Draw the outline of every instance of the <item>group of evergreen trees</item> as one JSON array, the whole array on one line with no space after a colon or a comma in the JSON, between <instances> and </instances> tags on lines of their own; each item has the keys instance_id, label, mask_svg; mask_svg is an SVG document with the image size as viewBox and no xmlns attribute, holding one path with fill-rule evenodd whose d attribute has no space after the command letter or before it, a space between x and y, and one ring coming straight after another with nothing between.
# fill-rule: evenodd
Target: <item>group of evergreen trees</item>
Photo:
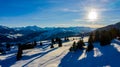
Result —
<instances>
[{"instance_id":1,"label":"group of evergreen trees","mask_svg":"<svg viewBox=\"0 0 120 67\"><path fill-rule=\"evenodd\" d=\"M69 41L69 39L70 38L66 37L65 36L64 41Z\"/></svg>"},{"instance_id":2,"label":"group of evergreen trees","mask_svg":"<svg viewBox=\"0 0 120 67\"><path fill-rule=\"evenodd\" d=\"M23 50L27 49L31 49L35 47L37 44L35 40L34 42L30 43L29 42L24 44L21 46Z\"/></svg>"},{"instance_id":3,"label":"group of evergreen trees","mask_svg":"<svg viewBox=\"0 0 120 67\"><path fill-rule=\"evenodd\" d=\"M111 34L107 31L101 31L105 33L101 33L100 38L100 45L102 46L110 44L112 39L114 39L110 37L113 35L109 35Z\"/></svg>"},{"instance_id":4,"label":"group of evergreen trees","mask_svg":"<svg viewBox=\"0 0 120 67\"><path fill-rule=\"evenodd\" d=\"M21 44L17 44L18 46L18 54L19 52L19 48L22 48L22 50L34 48L37 44L35 40L32 44L30 43ZM0 44L0 53L5 54L7 52L5 51L10 51L12 45L13 47L14 44L7 43L5 44Z\"/></svg>"},{"instance_id":5,"label":"group of evergreen trees","mask_svg":"<svg viewBox=\"0 0 120 67\"><path fill-rule=\"evenodd\" d=\"M101 31L98 30L90 34L89 38L88 43L87 51L89 51L93 49L94 48L93 43L94 42L100 42L101 47L102 46L109 45L111 42L111 40L117 37L120 37L120 30L115 28L111 28L108 30L99 30Z\"/></svg>"},{"instance_id":6,"label":"group of evergreen trees","mask_svg":"<svg viewBox=\"0 0 120 67\"><path fill-rule=\"evenodd\" d=\"M1 44L0 42L0 52L1 54L5 54L7 52L5 51L10 51L12 44L8 43Z\"/></svg>"},{"instance_id":7,"label":"group of evergreen trees","mask_svg":"<svg viewBox=\"0 0 120 67\"><path fill-rule=\"evenodd\" d=\"M83 39L81 39L76 43L74 40L72 47L71 46L69 50L71 51L75 51L79 49L81 50L86 49L87 52L88 50L88 52L92 50L94 48L93 43L93 36L91 34L88 41L88 45L87 48L84 48L84 46L86 46L84 42L83 43Z\"/></svg>"},{"instance_id":8,"label":"group of evergreen trees","mask_svg":"<svg viewBox=\"0 0 120 67\"><path fill-rule=\"evenodd\" d=\"M20 44L19 42L18 46L18 50L16 58L18 60L20 60L22 56L23 50L34 48L37 44L35 40L33 43Z\"/></svg>"},{"instance_id":9,"label":"group of evergreen trees","mask_svg":"<svg viewBox=\"0 0 120 67\"><path fill-rule=\"evenodd\" d=\"M6 45L6 50L9 51L10 51L11 45L12 44L8 43Z\"/></svg>"},{"instance_id":10,"label":"group of evergreen trees","mask_svg":"<svg viewBox=\"0 0 120 67\"><path fill-rule=\"evenodd\" d=\"M37 44L35 40L33 43L20 44L18 44L18 48L17 57L16 55L17 60L21 60L20 59L22 56L23 50L28 49L34 48ZM54 48L54 44L58 43L58 47L62 47L62 40L59 38L55 38L57 39L52 39L51 42L51 48ZM41 41L40 42L40 46L42 46L43 45ZM66 40L68 40L67 38Z\"/></svg>"},{"instance_id":11,"label":"group of evergreen trees","mask_svg":"<svg viewBox=\"0 0 120 67\"><path fill-rule=\"evenodd\" d=\"M58 47L62 47L62 40L59 38L55 38L57 39L52 39L51 42L51 47L49 48L54 48L54 44L58 43Z\"/></svg>"},{"instance_id":12,"label":"group of evergreen trees","mask_svg":"<svg viewBox=\"0 0 120 67\"><path fill-rule=\"evenodd\" d=\"M108 30L99 30L101 31L98 30L91 34L95 37L94 38L93 41L96 42L98 42L99 41L101 46L107 45L111 43L111 40L117 37L120 37L120 30L115 28L112 28Z\"/></svg>"},{"instance_id":13,"label":"group of evergreen trees","mask_svg":"<svg viewBox=\"0 0 120 67\"><path fill-rule=\"evenodd\" d=\"M76 43L74 40L72 47L71 46L69 50L71 51L75 51L79 49L81 50L85 48L82 47L85 46L85 45L82 39L81 39Z\"/></svg>"},{"instance_id":14,"label":"group of evergreen trees","mask_svg":"<svg viewBox=\"0 0 120 67\"><path fill-rule=\"evenodd\" d=\"M72 47L68 50L72 51L76 51L77 49L77 45L75 41L74 40Z\"/></svg>"},{"instance_id":15,"label":"group of evergreen trees","mask_svg":"<svg viewBox=\"0 0 120 67\"><path fill-rule=\"evenodd\" d=\"M94 47L93 44L95 42L100 42L101 47L102 46L110 44L112 39L117 38L115 37L119 37L120 40L120 30L115 28L112 28L108 30L97 30L91 33L88 40L88 45L86 49L87 52L91 51ZM70 51L76 51L78 49L84 49L83 46L85 46L85 45L82 39L81 39L76 43L75 41L72 46L71 48L70 46Z\"/></svg>"},{"instance_id":16,"label":"group of evergreen trees","mask_svg":"<svg viewBox=\"0 0 120 67\"><path fill-rule=\"evenodd\" d=\"M120 37L120 30L115 28L111 28L108 30L96 30L95 32L91 33L88 41L88 46L87 51L89 51L93 49L94 48L93 43L94 42L100 42L101 47L102 46L109 45L111 42L111 40L117 37Z\"/></svg>"}]
</instances>

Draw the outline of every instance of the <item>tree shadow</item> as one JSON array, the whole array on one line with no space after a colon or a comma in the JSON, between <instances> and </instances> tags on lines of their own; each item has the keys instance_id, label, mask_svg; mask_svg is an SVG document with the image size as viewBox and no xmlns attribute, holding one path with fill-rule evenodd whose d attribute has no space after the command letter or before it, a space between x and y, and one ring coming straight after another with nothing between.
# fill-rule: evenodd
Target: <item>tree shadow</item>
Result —
<instances>
[{"instance_id":1,"label":"tree shadow","mask_svg":"<svg viewBox=\"0 0 120 67\"><path fill-rule=\"evenodd\" d=\"M119 56L120 58L120 52L116 50L116 47L115 49L113 45L100 46L100 43L96 43L95 46L96 44L96 49L97 47L102 54L101 56L95 57L93 56L92 60L91 61L91 67L102 67L106 66L113 67L119 67L120 66L119 62L120 60ZM98 47L98 45L99 45L99 46ZM89 59L89 58L88 57L88 59ZM88 60L87 59L87 61L88 61Z\"/></svg>"},{"instance_id":2,"label":"tree shadow","mask_svg":"<svg viewBox=\"0 0 120 67\"><path fill-rule=\"evenodd\" d=\"M58 67L76 67L76 63L77 64L79 60L78 59L79 57L82 53L82 51L77 51L75 52L67 52L69 53L65 55L63 59L62 58L60 65L59 63Z\"/></svg>"},{"instance_id":3,"label":"tree shadow","mask_svg":"<svg viewBox=\"0 0 120 67\"><path fill-rule=\"evenodd\" d=\"M107 66L107 65L111 67L119 67L120 66L119 62L120 60L119 56L120 58L120 52L117 51L114 47L115 46L109 45L102 47L98 47L103 55L99 57L94 58L93 63L95 64L91 66L95 66L93 67L102 66Z\"/></svg>"},{"instance_id":4,"label":"tree shadow","mask_svg":"<svg viewBox=\"0 0 120 67\"><path fill-rule=\"evenodd\" d=\"M70 52L67 52L69 53L65 55L58 66L59 67L101 67L106 66L115 67L119 67L120 66L119 62L120 60L119 56L120 58L120 52L119 52L114 48L115 47L111 45L103 46L97 46L100 44L95 44L95 48L98 48L99 50L102 54L103 55L95 56L95 50L93 50L89 52L86 53L87 57L86 55L86 58L78 59L81 57L83 53L84 52L78 51L74 53ZM99 53L98 51L97 53Z\"/></svg>"},{"instance_id":5,"label":"tree shadow","mask_svg":"<svg viewBox=\"0 0 120 67\"><path fill-rule=\"evenodd\" d=\"M20 59L23 60L27 60L33 58L35 58L31 60L24 65L23 66L23 67L27 65L36 59L37 59L52 51L53 51L58 48L54 48L46 52L39 53L29 56L24 56ZM17 62L16 57L17 56L14 56L10 57L4 60L0 60L0 65L3 67L10 67L10 66L15 64Z\"/></svg>"},{"instance_id":6,"label":"tree shadow","mask_svg":"<svg viewBox=\"0 0 120 67\"><path fill-rule=\"evenodd\" d=\"M21 67L24 67L33 61L39 58L52 51L53 51L59 47L55 48L54 48L46 52L36 54L29 56L23 56L23 59L21 60L27 60L31 58L35 57L35 58L31 60Z\"/></svg>"},{"instance_id":7,"label":"tree shadow","mask_svg":"<svg viewBox=\"0 0 120 67\"><path fill-rule=\"evenodd\" d=\"M1 67L9 67L14 64L15 64L16 60L16 56L12 56L4 60L1 60L0 63Z\"/></svg>"},{"instance_id":8,"label":"tree shadow","mask_svg":"<svg viewBox=\"0 0 120 67\"><path fill-rule=\"evenodd\" d=\"M41 47L44 51L48 46L49 48L50 44L43 44L45 45L40 46L42 45L37 45L36 48L40 49Z\"/></svg>"}]
</instances>

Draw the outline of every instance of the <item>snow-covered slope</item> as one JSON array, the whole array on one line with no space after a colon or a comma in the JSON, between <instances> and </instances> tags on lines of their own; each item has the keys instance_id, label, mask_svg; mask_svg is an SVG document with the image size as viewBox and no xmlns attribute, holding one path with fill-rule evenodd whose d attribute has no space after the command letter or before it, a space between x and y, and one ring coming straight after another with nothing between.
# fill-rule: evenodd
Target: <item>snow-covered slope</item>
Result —
<instances>
[{"instance_id":1,"label":"snow-covered slope","mask_svg":"<svg viewBox=\"0 0 120 67\"><path fill-rule=\"evenodd\" d=\"M86 53L86 51L84 50L79 50L75 52L69 52L69 48L70 48L73 42L72 37L71 40L72 41L66 42L63 43L63 47L58 48L57 44L54 44L55 48L51 49L50 47L50 43L52 43L48 41L44 41L44 45L42 46L41 46L38 44L34 49L24 50L23 56L21 60L20 61L16 61L15 54L16 50L13 51L13 52L6 55L0 55L0 65L4 67L10 67L8 66L15 67L118 67L120 66L119 61L120 63L120 41L116 40L113 40L111 44L112 45L109 45L102 47L98 44L100 43L94 43L94 49L91 51ZM78 41L79 37L75 38L76 40L74 41ZM86 37L85 40L83 41L87 41L86 39L87 39Z\"/></svg>"}]
</instances>

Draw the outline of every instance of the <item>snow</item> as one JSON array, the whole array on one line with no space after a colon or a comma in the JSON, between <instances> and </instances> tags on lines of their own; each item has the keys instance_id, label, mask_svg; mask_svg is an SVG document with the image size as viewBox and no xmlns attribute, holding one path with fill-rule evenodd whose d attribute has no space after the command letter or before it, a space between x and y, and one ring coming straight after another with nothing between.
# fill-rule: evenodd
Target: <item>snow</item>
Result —
<instances>
[{"instance_id":1,"label":"snow","mask_svg":"<svg viewBox=\"0 0 120 67\"><path fill-rule=\"evenodd\" d=\"M78 60L81 60L87 57L86 52L86 50L83 50L83 52L79 58Z\"/></svg>"},{"instance_id":2,"label":"snow","mask_svg":"<svg viewBox=\"0 0 120 67\"><path fill-rule=\"evenodd\" d=\"M105 46L103 47L99 46L99 43L94 43L95 47L93 50L93 51L85 53L85 51L81 52L83 51L78 51L73 54L70 52L66 55L65 56L61 61L62 62L58 65L61 67L75 67L73 66L77 67L81 66L79 67L104 67L102 66L106 67L104 66L108 67L107 66L113 67L117 67L120 66L119 64L120 58L119 60L120 54L117 50L116 52L116 48L115 48L111 45Z\"/></svg>"},{"instance_id":3,"label":"snow","mask_svg":"<svg viewBox=\"0 0 120 67\"><path fill-rule=\"evenodd\" d=\"M13 38L17 38L23 36L23 34L22 34L16 33L18 34L8 34L8 36L7 37L12 39Z\"/></svg>"},{"instance_id":4,"label":"snow","mask_svg":"<svg viewBox=\"0 0 120 67\"><path fill-rule=\"evenodd\" d=\"M50 65L48 64L53 65L57 65L52 62L54 61L55 62L58 58L59 61L56 62L60 62L60 60L65 54L68 54L66 53L70 51L68 50L73 42L69 42L67 43L62 44L65 46L58 48L56 43L55 45L55 48L51 49L50 47L46 47L46 49L42 51L42 49L38 48L35 50L31 50L31 52L28 52L30 50L27 50L27 53L25 50L26 54L25 55L27 54L27 56L31 56L37 54L39 55L35 55L37 56L33 58L28 61L27 59L26 62L22 61L20 61L11 67L20 67L18 66L22 67L21 66L25 67L23 66L27 67L25 66L30 67L35 67L33 66L38 67L46 67ZM23 56L24 59L26 57L24 56ZM42 63L37 63L40 62Z\"/></svg>"},{"instance_id":5,"label":"snow","mask_svg":"<svg viewBox=\"0 0 120 67\"><path fill-rule=\"evenodd\" d=\"M11 50L13 51L6 53L8 54L2 55L0 55L0 66L5 67L118 67L120 66L119 61L120 63L120 41L116 40L113 40L111 44L106 46L100 46L99 42L94 43L94 49L92 51L88 52L85 51L87 50L78 50L75 52L69 52L69 49L72 45L74 41L78 41L79 37L75 37L74 36L75 40L72 40L73 38L70 39L70 41L66 42L64 42L62 47L58 47L58 44L54 44L54 48L51 49L50 47L50 43L52 42L48 41L41 41L43 42L43 46L40 46L39 44L33 49L24 50L23 53L23 55L21 59L22 60L16 61L16 55L17 49ZM85 37L84 40L84 42L87 42L88 41L88 37ZM38 41L37 43L39 43Z\"/></svg>"},{"instance_id":6,"label":"snow","mask_svg":"<svg viewBox=\"0 0 120 67\"><path fill-rule=\"evenodd\" d=\"M120 45L119 45L115 43L113 44L114 43L110 44L114 46L114 48L116 48L119 53L120 51Z\"/></svg>"},{"instance_id":7,"label":"snow","mask_svg":"<svg viewBox=\"0 0 120 67\"><path fill-rule=\"evenodd\" d=\"M3 60L13 57L17 51L17 49L15 45L14 47L10 47L13 49L9 51L11 52L7 51L6 53L8 54L1 55L0 53L0 60Z\"/></svg>"},{"instance_id":8,"label":"snow","mask_svg":"<svg viewBox=\"0 0 120 67\"><path fill-rule=\"evenodd\" d=\"M112 41L111 45L115 46L113 47L116 48L119 53L120 51L120 41L116 39Z\"/></svg>"},{"instance_id":9,"label":"snow","mask_svg":"<svg viewBox=\"0 0 120 67\"><path fill-rule=\"evenodd\" d=\"M102 55L102 54L98 48L94 48L94 57L98 57Z\"/></svg>"}]
</instances>

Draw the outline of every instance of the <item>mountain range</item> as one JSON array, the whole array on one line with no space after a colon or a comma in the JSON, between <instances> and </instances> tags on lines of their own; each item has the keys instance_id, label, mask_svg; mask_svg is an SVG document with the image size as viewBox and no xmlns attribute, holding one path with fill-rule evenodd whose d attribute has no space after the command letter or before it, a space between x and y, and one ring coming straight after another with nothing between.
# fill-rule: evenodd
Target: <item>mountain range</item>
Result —
<instances>
[{"instance_id":1,"label":"mountain range","mask_svg":"<svg viewBox=\"0 0 120 67\"><path fill-rule=\"evenodd\" d=\"M10 28L10 27L0 25L0 42L27 42L37 40L37 41L40 40L47 40L52 38L61 37L59 38L63 37L74 36L79 34L83 32L85 33L90 32L94 30L94 28L84 27L48 27L42 28L37 26L33 26L19 27Z\"/></svg>"}]
</instances>

